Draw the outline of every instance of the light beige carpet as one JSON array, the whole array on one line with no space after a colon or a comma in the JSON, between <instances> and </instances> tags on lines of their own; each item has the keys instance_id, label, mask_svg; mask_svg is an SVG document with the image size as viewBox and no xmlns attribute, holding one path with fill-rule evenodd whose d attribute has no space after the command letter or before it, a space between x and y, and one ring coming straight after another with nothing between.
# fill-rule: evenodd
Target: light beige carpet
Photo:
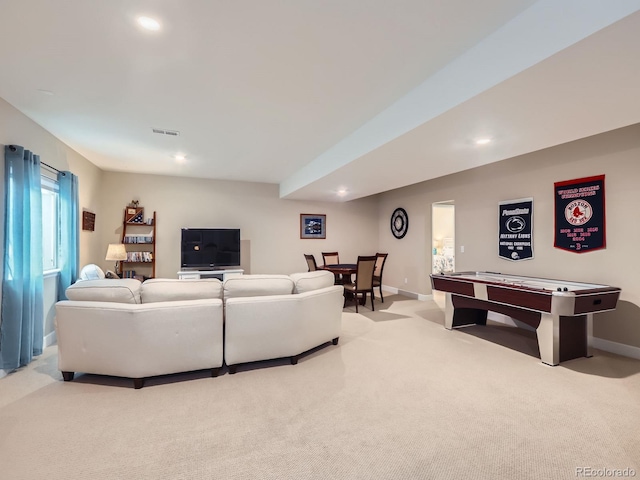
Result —
<instances>
[{"instance_id":1,"label":"light beige carpet","mask_svg":"<svg viewBox=\"0 0 640 480\"><path fill-rule=\"evenodd\" d=\"M56 346L49 348L33 364L0 380L0 478L8 480L213 479L580 479L580 469L633 469L640 477L640 361L596 351L593 359L579 358L554 367L544 366L535 356L535 338L519 331L492 326L450 331L443 329L443 314L436 303L413 300L395 295L376 305L376 310L345 308L340 344L316 351L293 366L286 361L273 361L240 368L237 374L211 378L206 371L149 379L142 390L134 390L128 380L79 374L73 382L63 383L56 366ZM481 339L473 332L484 327Z\"/></svg>"}]
</instances>

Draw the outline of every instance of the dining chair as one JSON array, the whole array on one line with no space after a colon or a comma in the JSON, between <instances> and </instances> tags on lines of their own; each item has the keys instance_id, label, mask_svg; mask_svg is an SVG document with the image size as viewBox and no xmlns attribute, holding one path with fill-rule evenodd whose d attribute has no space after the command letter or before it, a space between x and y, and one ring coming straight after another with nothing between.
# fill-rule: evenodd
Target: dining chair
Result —
<instances>
[{"instance_id":1,"label":"dining chair","mask_svg":"<svg viewBox=\"0 0 640 480\"><path fill-rule=\"evenodd\" d=\"M314 255L310 254L304 254L308 267L308 271L311 272L311 271L315 271L318 269L317 266Z\"/></svg>"},{"instance_id":2,"label":"dining chair","mask_svg":"<svg viewBox=\"0 0 640 480\"><path fill-rule=\"evenodd\" d=\"M363 305L366 304L366 296L368 292L371 296L371 308L374 312L374 302L373 277L377 256L358 256L357 265L357 269L355 278L355 282L345 284L344 286L345 292L353 295L356 305L356 312L358 314L359 294L363 294Z\"/></svg>"},{"instance_id":3,"label":"dining chair","mask_svg":"<svg viewBox=\"0 0 640 480\"><path fill-rule=\"evenodd\" d=\"M383 270L388 254L386 253L376 253L376 260L374 272L373 277L373 287L379 287L381 302L384 303L384 300L381 287L382 283L382 276Z\"/></svg>"},{"instance_id":4,"label":"dining chair","mask_svg":"<svg viewBox=\"0 0 640 480\"><path fill-rule=\"evenodd\" d=\"M323 261L324 265L333 264L338 264L340 263L339 259L339 255L338 252L322 252Z\"/></svg>"},{"instance_id":5,"label":"dining chair","mask_svg":"<svg viewBox=\"0 0 640 480\"><path fill-rule=\"evenodd\" d=\"M339 264L339 256L338 252L322 252L323 262L324 265L328 265ZM334 274L335 278L335 284L340 284L344 283L344 277L340 274Z\"/></svg>"}]
</instances>

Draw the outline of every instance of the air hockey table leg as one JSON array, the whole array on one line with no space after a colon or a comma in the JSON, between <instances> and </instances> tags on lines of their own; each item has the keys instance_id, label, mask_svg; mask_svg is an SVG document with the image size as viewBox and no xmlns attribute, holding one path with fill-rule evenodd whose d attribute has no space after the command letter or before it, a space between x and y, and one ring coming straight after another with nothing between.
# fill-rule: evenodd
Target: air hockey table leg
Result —
<instances>
[{"instance_id":1,"label":"air hockey table leg","mask_svg":"<svg viewBox=\"0 0 640 480\"><path fill-rule=\"evenodd\" d=\"M448 292L445 295L445 320L444 325L446 329L452 330L453 326L454 308L452 298L452 294Z\"/></svg>"},{"instance_id":2,"label":"air hockey table leg","mask_svg":"<svg viewBox=\"0 0 640 480\"><path fill-rule=\"evenodd\" d=\"M536 330L541 360L544 364L554 366L559 364L560 350L560 319L558 315L542 313L540 323Z\"/></svg>"},{"instance_id":3,"label":"air hockey table leg","mask_svg":"<svg viewBox=\"0 0 640 480\"><path fill-rule=\"evenodd\" d=\"M586 314L586 357L592 357L593 355L592 347L593 331L593 313Z\"/></svg>"},{"instance_id":4,"label":"air hockey table leg","mask_svg":"<svg viewBox=\"0 0 640 480\"><path fill-rule=\"evenodd\" d=\"M445 328L450 330L456 327L468 325L486 325L487 317L487 310L482 308L477 308L474 306L458 308L454 304L454 300L461 300L460 298L452 296L454 295L447 292L445 295Z\"/></svg>"}]
</instances>

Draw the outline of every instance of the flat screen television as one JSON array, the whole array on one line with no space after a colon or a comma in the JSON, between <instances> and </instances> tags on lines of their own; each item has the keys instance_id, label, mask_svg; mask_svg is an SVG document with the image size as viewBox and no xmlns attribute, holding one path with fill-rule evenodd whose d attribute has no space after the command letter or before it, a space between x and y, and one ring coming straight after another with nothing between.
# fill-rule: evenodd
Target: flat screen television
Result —
<instances>
[{"instance_id":1,"label":"flat screen television","mask_svg":"<svg viewBox=\"0 0 640 480\"><path fill-rule=\"evenodd\" d=\"M240 265L240 229L202 228L183 228L181 236L181 268L206 269L213 269L219 267L236 266Z\"/></svg>"}]
</instances>

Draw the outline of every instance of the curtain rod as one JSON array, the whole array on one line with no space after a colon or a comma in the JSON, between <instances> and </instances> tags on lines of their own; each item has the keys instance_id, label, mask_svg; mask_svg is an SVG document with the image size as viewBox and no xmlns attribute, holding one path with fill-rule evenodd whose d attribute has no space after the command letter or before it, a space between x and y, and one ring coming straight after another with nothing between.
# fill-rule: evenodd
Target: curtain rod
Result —
<instances>
[{"instance_id":1,"label":"curtain rod","mask_svg":"<svg viewBox=\"0 0 640 480\"><path fill-rule=\"evenodd\" d=\"M40 162L41 164L42 165L60 174L65 175L67 175L65 173L50 165L44 162ZM18 148L14 145L9 145L9 149L13 152L15 152L17 149Z\"/></svg>"},{"instance_id":2,"label":"curtain rod","mask_svg":"<svg viewBox=\"0 0 640 480\"><path fill-rule=\"evenodd\" d=\"M49 165L43 162L41 162L41 166L42 165L58 173L61 173L61 171L56 168Z\"/></svg>"}]
</instances>

